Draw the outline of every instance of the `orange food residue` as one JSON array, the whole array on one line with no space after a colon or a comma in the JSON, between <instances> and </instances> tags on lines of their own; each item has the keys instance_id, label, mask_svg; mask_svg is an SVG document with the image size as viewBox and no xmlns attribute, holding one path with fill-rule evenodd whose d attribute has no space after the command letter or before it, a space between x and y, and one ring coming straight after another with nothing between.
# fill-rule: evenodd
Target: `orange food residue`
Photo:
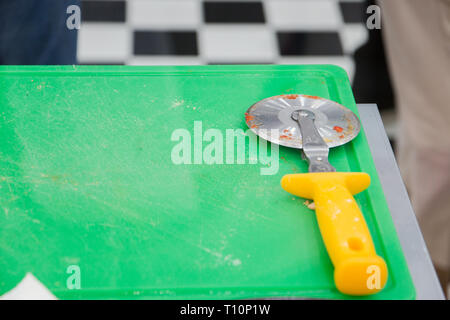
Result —
<instances>
[{"instance_id":1,"label":"orange food residue","mask_svg":"<svg viewBox=\"0 0 450 320\"><path fill-rule=\"evenodd\" d=\"M334 130L339 133L343 131L343 128L338 126L334 126L333 129Z\"/></svg>"},{"instance_id":2,"label":"orange food residue","mask_svg":"<svg viewBox=\"0 0 450 320\"><path fill-rule=\"evenodd\" d=\"M321 98L317 96L307 95L303 95L306 97L312 99L319 99Z\"/></svg>"},{"instance_id":3,"label":"orange food residue","mask_svg":"<svg viewBox=\"0 0 450 320\"><path fill-rule=\"evenodd\" d=\"M284 95L283 97L287 99L295 99L299 96L296 94L290 94L288 95Z\"/></svg>"},{"instance_id":4,"label":"orange food residue","mask_svg":"<svg viewBox=\"0 0 450 320\"><path fill-rule=\"evenodd\" d=\"M247 123L248 122L252 120L254 120L254 116L252 116L247 113L245 113L245 118Z\"/></svg>"}]
</instances>

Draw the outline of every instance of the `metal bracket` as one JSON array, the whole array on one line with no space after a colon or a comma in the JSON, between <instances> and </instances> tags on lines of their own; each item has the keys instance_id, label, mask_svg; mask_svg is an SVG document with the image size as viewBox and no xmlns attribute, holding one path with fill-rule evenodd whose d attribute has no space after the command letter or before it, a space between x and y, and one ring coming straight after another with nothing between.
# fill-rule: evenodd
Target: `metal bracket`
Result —
<instances>
[{"instance_id":1,"label":"metal bracket","mask_svg":"<svg viewBox=\"0 0 450 320\"><path fill-rule=\"evenodd\" d=\"M309 164L309 172L336 172L335 168L328 162L329 147L320 135L314 123L315 116L313 112L303 109L293 111L292 117L298 123L302 137L302 151Z\"/></svg>"}]
</instances>

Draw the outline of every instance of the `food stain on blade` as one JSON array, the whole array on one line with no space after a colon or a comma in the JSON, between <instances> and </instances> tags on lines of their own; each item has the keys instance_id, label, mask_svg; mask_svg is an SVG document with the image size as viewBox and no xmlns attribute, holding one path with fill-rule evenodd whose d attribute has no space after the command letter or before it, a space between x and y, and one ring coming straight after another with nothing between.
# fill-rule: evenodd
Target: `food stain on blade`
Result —
<instances>
[{"instance_id":1,"label":"food stain on blade","mask_svg":"<svg viewBox=\"0 0 450 320\"><path fill-rule=\"evenodd\" d=\"M289 94L287 95L282 95L283 98L292 100L297 99L299 95L297 94Z\"/></svg>"},{"instance_id":2,"label":"food stain on blade","mask_svg":"<svg viewBox=\"0 0 450 320\"><path fill-rule=\"evenodd\" d=\"M254 116L250 115L247 111L245 114L245 116L246 122L249 123L249 121L250 121L254 120Z\"/></svg>"},{"instance_id":3,"label":"food stain on blade","mask_svg":"<svg viewBox=\"0 0 450 320\"><path fill-rule=\"evenodd\" d=\"M255 129L258 128L261 123L255 123L255 116L251 115L247 112L245 114L245 119L247 124L251 129Z\"/></svg>"},{"instance_id":4,"label":"food stain on blade","mask_svg":"<svg viewBox=\"0 0 450 320\"><path fill-rule=\"evenodd\" d=\"M282 132L282 133L279 137L280 140L291 140L293 139L293 135L290 129L284 129Z\"/></svg>"},{"instance_id":5,"label":"food stain on blade","mask_svg":"<svg viewBox=\"0 0 450 320\"><path fill-rule=\"evenodd\" d=\"M317 100L320 99L321 99L321 98L317 96L307 95L301 95L304 97Z\"/></svg>"},{"instance_id":6,"label":"food stain on blade","mask_svg":"<svg viewBox=\"0 0 450 320\"><path fill-rule=\"evenodd\" d=\"M347 129L344 133L345 135L349 135L353 134L354 127L351 120L352 119L346 118L347 125Z\"/></svg>"},{"instance_id":7,"label":"food stain on blade","mask_svg":"<svg viewBox=\"0 0 450 320\"><path fill-rule=\"evenodd\" d=\"M309 110L315 114L315 124L323 140L331 147L339 146L355 137L359 131L358 118L349 110L336 102L315 96L298 94L284 94L277 96L269 97L258 102L251 106L245 114L246 123L250 129L265 139L284 146L302 149L302 138L296 122L292 118L292 114L295 110L304 109ZM278 129L278 133L274 134L268 133L267 130Z\"/></svg>"},{"instance_id":8,"label":"food stain on blade","mask_svg":"<svg viewBox=\"0 0 450 320\"><path fill-rule=\"evenodd\" d=\"M343 130L343 128L339 126L334 126L333 129L334 130L339 133L341 133Z\"/></svg>"}]
</instances>

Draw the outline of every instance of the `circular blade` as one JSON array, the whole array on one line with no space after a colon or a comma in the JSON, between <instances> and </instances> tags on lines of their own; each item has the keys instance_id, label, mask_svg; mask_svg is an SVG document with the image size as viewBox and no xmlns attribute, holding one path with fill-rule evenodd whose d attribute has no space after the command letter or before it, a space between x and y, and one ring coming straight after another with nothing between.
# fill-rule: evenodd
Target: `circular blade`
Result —
<instances>
[{"instance_id":1,"label":"circular blade","mask_svg":"<svg viewBox=\"0 0 450 320\"><path fill-rule=\"evenodd\" d=\"M330 148L344 144L357 136L360 130L360 122L356 115L349 109L333 101L318 97L298 94L289 94L270 97L262 100L256 103L249 108L245 114L246 118L246 122L250 129L259 136L269 141L283 146L302 149L302 139L298 122L292 118L292 113L297 110L308 110L314 113L315 120L315 124L321 136ZM277 131L270 131L273 129Z\"/></svg>"}]
</instances>

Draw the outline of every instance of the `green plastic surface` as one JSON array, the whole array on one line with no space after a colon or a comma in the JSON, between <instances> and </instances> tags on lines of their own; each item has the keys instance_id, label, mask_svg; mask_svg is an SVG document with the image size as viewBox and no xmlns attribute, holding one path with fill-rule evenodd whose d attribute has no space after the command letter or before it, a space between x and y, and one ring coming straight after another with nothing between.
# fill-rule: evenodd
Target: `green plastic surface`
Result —
<instances>
[{"instance_id":1,"label":"green plastic surface","mask_svg":"<svg viewBox=\"0 0 450 320\"><path fill-rule=\"evenodd\" d=\"M333 268L321 239L314 213L303 205L304 199L296 198L281 189L280 180L284 174L308 171L298 150L280 147L279 170L276 175L260 175L261 164L220 164L175 165L171 160L172 149L178 142L170 141L173 130L181 128L193 131L194 121L202 121L203 129L247 129L244 114L248 107L261 99L280 94L300 93L324 97L338 102L358 113L346 73L336 66L255 66L144 67L106 66L0 67L0 295L17 285L27 272L31 272L59 298L208 298L215 299L275 297L353 298L339 293L333 284ZM363 299L412 299L415 292L363 131L349 144L330 150L330 161L338 171L364 171L372 176L372 184L367 190L355 196L367 221L378 253L386 260L389 270L388 284L381 293ZM71 290L66 286L72 264L80 268L81 288Z\"/></svg>"}]
</instances>

